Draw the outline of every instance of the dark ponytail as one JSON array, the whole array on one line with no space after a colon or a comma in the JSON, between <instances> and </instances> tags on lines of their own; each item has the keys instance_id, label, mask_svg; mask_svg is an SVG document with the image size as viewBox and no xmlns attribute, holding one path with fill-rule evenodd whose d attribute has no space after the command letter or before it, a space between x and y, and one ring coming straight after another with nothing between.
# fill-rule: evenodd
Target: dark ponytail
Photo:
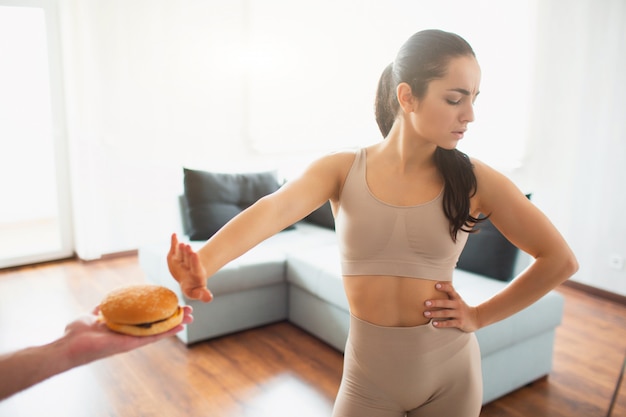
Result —
<instances>
[{"instance_id":1,"label":"dark ponytail","mask_svg":"<svg viewBox=\"0 0 626 417\"><path fill-rule=\"evenodd\" d=\"M383 137L387 136L395 120L395 117L399 106L395 92L392 76L393 64L389 64L382 73L378 84L375 102L375 110L376 120Z\"/></svg>"},{"instance_id":2,"label":"dark ponytail","mask_svg":"<svg viewBox=\"0 0 626 417\"><path fill-rule=\"evenodd\" d=\"M455 34L438 30L426 30L414 34L400 49L393 63L387 66L380 77L375 100L375 119L384 138L388 136L399 110L399 105L396 95L396 87L401 83L407 83L411 88L413 95L419 99L424 98L430 81L441 78L445 75L450 59L460 56L475 55L470 45L462 38ZM458 231L471 232L474 224L480 220L470 215L470 198L476 194L477 182L471 162L468 156L456 149L448 150L437 147L434 157L435 163L444 180L443 210L450 223L450 235L455 242Z\"/></svg>"},{"instance_id":3,"label":"dark ponytail","mask_svg":"<svg viewBox=\"0 0 626 417\"><path fill-rule=\"evenodd\" d=\"M452 239L456 242L456 237L459 230L470 233L474 224L479 222L479 219L470 215L470 198L475 195L477 186L477 181L473 170L473 166L468 156L456 149L448 150L438 147L435 152L435 163L444 180L443 210L450 223L450 231Z\"/></svg>"}]
</instances>

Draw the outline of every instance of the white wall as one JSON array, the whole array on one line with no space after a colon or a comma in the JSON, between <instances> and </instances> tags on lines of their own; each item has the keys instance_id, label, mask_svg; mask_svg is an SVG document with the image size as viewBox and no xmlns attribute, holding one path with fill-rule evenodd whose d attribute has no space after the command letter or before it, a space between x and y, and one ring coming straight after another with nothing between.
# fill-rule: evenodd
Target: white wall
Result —
<instances>
[{"instance_id":1,"label":"white wall","mask_svg":"<svg viewBox=\"0 0 626 417\"><path fill-rule=\"evenodd\" d=\"M530 151L531 157L527 168L534 191L534 200L547 214L563 233L578 257L581 268L574 280L626 296L626 270L610 268L610 258L615 255L626 258L626 224L623 217L626 212L626 138L624 127L626 111L626 79L626 3L620 0L582 1L553 0L539 3L538 61Z\"/></svg>"},{"instance_id":2,"label":"white wall","mask_svg":"<svg viewBox=\"0 0 626 417\"><path fill-rule=\"evenodd\" d=\"M586 8L589 0L574 8L566 0L505 2L495 1L327 0L305 3L287 1L211 0L60 0L77 250L80 257L91 260L104 254L133 249L146 242L167 238L179 226L175 196L182 191L181 166L227 171L279 168L289 177L322 151L380 140L371 110L377 77L404 40L417 30L436 27L460 33L473 44L483 71L477 119L463 143L463 150L509 172L522 188L533 192L536 204L546 211L571 242L583 265L576 279L626 294L624 273L606 269L607 252L626 254L624 226L617 222L617 213L624 212L624 200L615 200L625 169L616 162L624 150L616 123L600 108L587 108L578 103L605 100L606 84L597 89L584 77L585 70L603 71L600 64L610 58L624 74L623 63L608 52L599 55L595 49L579 47L591 43L579 28L605 28L604 19L618 12L619 0L600 2L598 16ZM620 36L623 25L607 35L595 30L596 36ZM590 55L603 59L594 67L586 63ZM624 95L615 91L610 105L624 106L616 101ZM586 187L584 195L572 179ZM276 143L292 152L278 152ZM590 109L594 117L579 117ZM590 150L589 136L597 146Z\"/></svg>"}]
</instances>

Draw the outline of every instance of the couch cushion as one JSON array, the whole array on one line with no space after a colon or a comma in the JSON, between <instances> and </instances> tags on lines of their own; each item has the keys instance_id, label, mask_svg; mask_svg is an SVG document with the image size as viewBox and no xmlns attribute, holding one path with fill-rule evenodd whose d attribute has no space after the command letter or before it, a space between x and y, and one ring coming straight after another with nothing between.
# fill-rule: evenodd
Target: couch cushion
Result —
<instances>
[{"instance_id":1,"label":"couch cushion","mask_svg":"<svg viewBox=\"0 0 626 417\"><path fill-rule=\"evenodd\" d=\"M244 290L285 281L285 267L286 253L290 250L296 249L306 252L309 247L322 245L329 240L334 241L333 232L317 226L298 223L290 230L272 236L238 258L230 262L217 272L213 277L209 278L208 285L214 295ZM192 248L197 249L201 248L202 242L192 242Z\"/></svg>"},{"instance_id":2,"label":"couch cushion","mask_svg":"<svg viewBox=\"0 0 626 417\"><path fill-rule=\"evenodd\" d=\"M343 285L339 253L339 249L336 243L305 249L291 249L286 253L287 259L286 278L289 283L306 291L329 303L346 310L350 310L348 304Z\"/></svg>"},{"instance_id":3,"label":"couch cushion","mask_svg":"<svg viewBox=\"0 0 626 417\"><path fill-rule=\"evenodd\" d=\"M475 332L480 344L481 352L483 356L511 345L515 344L546 331L551 331L561 323L564 304L564 297L556 291L551 291L531 306L506 319L481 329ZM486 278L479 275L458 269L454 271L453 280L455 288L468 305L477 305L491 297L507 285L506 283Z\"/></svg>"},{"instance_id":4,"label":"couch cushion","mask_svg":"<svg viewBox=\"0 0 626 417\"><path fill-rule=\"evenodd\" d=\"M186 202L183 223L188 226L188 235L191 240L205 240L209 238L227 222L262 197L278 190L279 186L275 172L239 173L218 173L184 168L184 195Z\"/></svg>"},{"instance_id":5,"label":"couch cushion","mask_svg":"<svg viewBox=\"0 0 626 417\"><path fill-rule=\"evenodd\" d=\"M347 310L349 309L342 282L339 252L336 243L302 250L288 250L286 276L289 283L302 289L333 305ZM553 290L531 306L508 318L476 332L483 356L547 331L551 331L561 323L564 300L562 296ZM505 287L507 283L485 277L480 275L456 269L453 278L455 288L468 304L476 305L486 300Z\"/></svg>"},{"instance_id":6,"label":"couch cushion","mask_svg":"<svg viewBox=\"0 0 626 417\"><path fill-rule=\"evenodd\" d=\"M324 204L307 216L304 220L323 227L333 230L335 230L335 222L331 206L329 201L326 201Z\"/></svg>"},{"instance_id":7,"label":"couch cushion","mask_svg":"<svg viewBox=\"0 0 626 417\"><path fill-rule=\"evenodd\" d=\"M503 281L509 281L514 278L516 263L521 252L503 236L488 218L476 225L477 232L470 234L465 247L462 252L457 263L457 268L489 277L495 279ZM529 200L532 196L528 194L526 196Z\"/></svg>"},{"instance_id":8,"label":"couch cushion","mask_svg":"<svg viewBox=\"0 0 626 417\"><path fill-rule=\"evenodd\" d=\"M495 279L503 281L509 281L513 276L514 266L519 250L513 245L500 233L488 218L476 226L479 231L469 235L466 245L461 254L456 267L463 270L480 274Z\"/></svg>"}]
</instances>

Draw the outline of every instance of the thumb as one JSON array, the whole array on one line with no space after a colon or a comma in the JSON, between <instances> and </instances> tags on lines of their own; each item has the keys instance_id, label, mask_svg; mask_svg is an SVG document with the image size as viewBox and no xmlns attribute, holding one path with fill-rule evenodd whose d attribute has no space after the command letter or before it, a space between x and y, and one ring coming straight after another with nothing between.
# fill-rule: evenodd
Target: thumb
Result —
<instances>
[{"instance_id":1,"label":"thumb","mask_svg":"<svg viewBox=\"0 0 626 417\"><path fill-rule=\"evenodd\" d=\"M205 286L201 287L197 287L190 290L188 294L190 298L199 300L203 302L207 303L212 301L214 297L211 291Z\"/></svg>"}]
</instances>

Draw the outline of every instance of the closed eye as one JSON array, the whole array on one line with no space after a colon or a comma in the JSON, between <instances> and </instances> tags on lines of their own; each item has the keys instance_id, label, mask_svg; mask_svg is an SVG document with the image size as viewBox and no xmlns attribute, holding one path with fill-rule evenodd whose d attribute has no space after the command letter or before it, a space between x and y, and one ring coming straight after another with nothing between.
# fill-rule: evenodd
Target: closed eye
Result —
<instances>
[{"instance_id":1,"label":"closed eye","mask_svg":"<svg viewBox=\"0 0 626 417\"><path fill-rule=\"evenodd\" d=\"M472 94L468 90L460 88L452 88L454 89L449 89L448 91L462 94L463 96L472 97ZM448 99L446 100L448 104L455 105L461 104L460 103L462 99L460 99L456 101ZM474 104L476 100L477 96L481 93L478 90L474 95L472 99L472 104Z\"/></svg>"}]
</instances>

